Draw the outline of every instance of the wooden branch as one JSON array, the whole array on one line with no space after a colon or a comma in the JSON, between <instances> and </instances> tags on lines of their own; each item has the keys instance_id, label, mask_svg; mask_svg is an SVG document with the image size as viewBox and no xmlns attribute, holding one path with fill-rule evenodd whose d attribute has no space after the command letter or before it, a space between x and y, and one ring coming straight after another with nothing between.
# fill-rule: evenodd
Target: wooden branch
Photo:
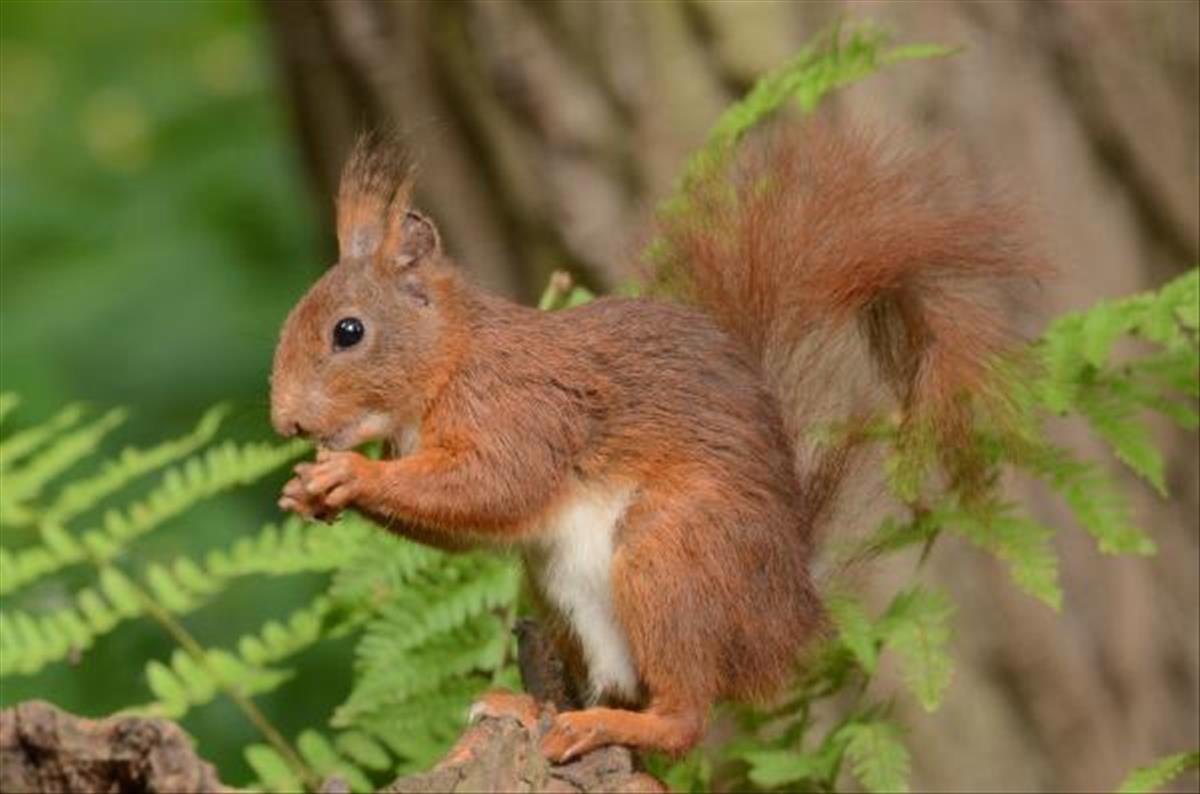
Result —
<instances>
[{"instance_id":1,"label":"wooden branch","mask_svg":"<svg viewBox=\"0 0 1200 794\"><path fill-rule=\"evenodd\" d=\"M0 791L16 794L31 792L231 792L230 788L220 782L213 766L195 755L190 737L176 724L166 720L119 716L98 720L76 717L44 701L29 701L0 712Z\"/></svg>"},{"instance_id":2,"label":"wooden branch","mask_svg":"<svg viewBox=\"0 0 1200 794\"><path fill-rule=\"evenodd\" d=\"M0 791L10 794L41 794L79 792L207 792L229 794L238 791L219 780L213 766L195 754L190 737L173 721L121 715L95 720L75 716L43 701L29 701L0 712ZM521 672L528 691L545 704L533 733L515 719L486 717L466 729L452 750L430 772L398 778L382 791L394 794L437 792L662 792L667 789L655 778L639 770L634 754L624 747L609 747L594 751L569 764L552 765L540 754L539 738L550 725L553 709L573 706L561 662L534 623L524 620L518 628ZM324 783L323 794L350 792L344 780L333 776Z\"/></svg>"}]
</instances>

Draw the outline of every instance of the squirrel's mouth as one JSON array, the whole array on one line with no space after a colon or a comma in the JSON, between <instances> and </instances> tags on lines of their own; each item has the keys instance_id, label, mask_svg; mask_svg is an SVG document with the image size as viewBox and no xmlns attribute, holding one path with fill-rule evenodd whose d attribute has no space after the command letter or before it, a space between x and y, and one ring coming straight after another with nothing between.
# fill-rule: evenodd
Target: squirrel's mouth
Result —
<instances>
[{"instance_id":1,"label":"squirrel's mouth","mask_svg":"<svg viewBox=\"0 0 1200 794\"><path fill-rule=\"evenodd\" d=\"M387 438L391 430L391 420L386 414L375 412L369 412L351 423L344 426L332 434L323 436L317 439L319 446L334 451L340 451L349 450L368 442Z\"/></svg>"}]
</instances>

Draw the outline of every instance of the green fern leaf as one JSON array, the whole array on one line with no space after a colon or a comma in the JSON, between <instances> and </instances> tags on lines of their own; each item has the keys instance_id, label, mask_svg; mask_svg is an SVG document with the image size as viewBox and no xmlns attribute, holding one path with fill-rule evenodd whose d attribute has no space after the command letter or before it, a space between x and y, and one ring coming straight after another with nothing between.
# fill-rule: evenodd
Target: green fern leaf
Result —
<instances>
[{"instance_id":1,"label":"green fern leaf","mask_svg":"<svg viewBox=\"0 0 1200 794\"><path fill-rule=\"evenodd\" d=\"M8 575L0 583L0 594L11 592L53 572L88 559L101 563L113 558L130 543L190 509L201 501L236 486L254 481L299 455L308 447L306 441L278 446L259 444L237 445L229 443L223 444L166 472L158 485L143 499L122 510L110 510L105 514L103 527L82 532L82 548L61 524L51 523L44 525L44 532L50 532L52 548L36 547L15 553L0 552L0 564ZM248 541L244 547L235 547L235 551L264 565L271 556ZM280 569L297 559L293 555L270 561ZM333 550L339 541L331 538L325 548ZM338 558L335 553L326 569L335 565Z\"/></svg>"},{"instance_id":2,"label":"green fern leaf","mask_svg":"<svg viewBox=\"0 0 1200 794\"><path fill-rule=\"evenodd\" d=\"M1171 308L1181 326L1186 329L1193 331L1200 330L1200 267L1196 267L1165 286L1160 292L1161 297Z\"/></svg>"},{"instance_id":3,"label":"green fern leaf","mask_svg":"<svg viewBox=\"0 0 1200 794\"><path fill-rule=\"evenodd\" d=\"M131 617L141 614L144 607L133 583L117 568L110 566L105 566L100 573L100 586L101 590L115 609L118 615L125 617Z\"/></svg>"},{"instance_id":4,"label":"green fern leaf","mask_svg":"<svg viewBox=\"0 0 1200 794\"><path fill-rule=\"evenodd\" d=\"M6 594L39 579L60 568L83 559L83 552L66 554L44 547L36 546L14 553L6 549L0 549L0 595Z\"/></svg>"},{"instance_id":5,"label":"green fern leaf","mask_svg":"<svg viewBox=\"0 0 1200 794\"><path fill-rule=\"evenodd\" d=\"M346 731L341 733L336 737L335 742L338 752L359 766L378 771L388 770L391 766L391 759L386 749L369 735L361 731Z\"/></svg>"},{"instance_id":6,"label":"green fern leaf","mask_svg":"<svg viewBox=\"0 0 1200 794\"><path fill-rule=\"evenodd\" d=\"M375 789L368 777L352 763L341 756L325 736L313 730L306 730L297 739L297 749L308 764L323 777L340 776L348 782L354 792L369 792Z\"/></svg>"},{"instance_id":7,"label":"green fern leaf","mask_svg":"<svg viewBox=\"0 0 1200 794\"><path fill-rule=\"evenodd\" d=\"M255 787L269 792L302 792L305 788L284 759L270 746L262 744L254 744L246 747L243 752L246 761L260 781L260 785Z\"/></svg>"},{"instance_id":8,"label":"green fern leaf","mask_svg":"<svg viewBox=\"0 0 1200 794\"><path fill-rule=\"evenodd\" d=\"M200 604L176 579L166 568L159 564L150 564L145 573L145 581L155 601L171 612L180 613L186 612L196 608Z\"/></svg>"},{"instance_id":9,"label":"green fern leaf","mask_svg":"<svg viewBox=\"0 0 1200 794\"><path fill-rule=\"evenodd\" d=\"M324 619L330 611L332 602L324 596L316 598L312 603L294 611L283 623L272 620L266 621L257 634L245 635L238 640L237 645L241 658L250 665L263 666L280 661L316 643L325 636L323 632Z\"/></svg>"},{"instance_id":10,"label":"green fern leaf","mask_svg":"<svg viewBox=\"0 0 1200 794\"><path fill-rule=\"evenodd\" d=\"M1095 465L1079 460L1066 450L1046 443L1021 449L1014 462L1043 478L1062 496L1083 528L1096 539L1101 551L1108 554L1132 554L1147 556L1156 553L1156 546L1146 534L1132 523L1128 504L1121 490Z\"/></svg>"},{"instance_id":11,"label":"green fern leaf","mask_svg":"<svg viewBox=\"0 0 1200 794\"><path fill-rule=\"evenodd\" d=\"M887 37L879 28L865 24L843 30L836 26L814 46L806 48L781 67L759 78L745 97L729 106L711 129L704 145L690 157L674 194L660 205L659 214L665 216L677 216L688 212L688 197L694 185L727 166L739 143L747 133L794 100L803 112L811 112L824 97L839 87L860 79L891 63L951 54L954 50L936 45L911 45L886 51ZM658 238L647 246L644 258L655 265L655 278L659 287L670 287L687 273L676 268L664 239Z\"/></svg>"},{"instance_id":12,"label":"green fern leaf","mask_svg":"<svg viewBox=\"0 0 1200 794\"><path fill-rule=\"evenodd\" d=\"M827 605L831 618L838 629L839 639L851 652L865 672L872 674L875 670L878 652L876 631L861 602L848 594L836 594L828 600Z\"/></svg>"},{"instance_id":13,"label":"green fern leaf","mask_svg":"<svg viewBox=\"0 0 1200 794\"><path fill-rule=\"evenodd\" d=\"M349 603L368 603L377 607L389 602L396 593L402 593L413 578L446 562L450 556L432 548L389 535L378 528L359 524L365 528L361 542L355 546L353 558L336 574L330 592L335 599Z\"/></svg>"},{"instance_id":14,"label":"green fern leaf","mask_svg":"<svg viewBox=\"0 0 1200 794\"><path fill-rule=\"evenodd\" d=\"M228 442L209 449L202 456L190 458L183 464L167 471L156 488L143 500L136 502L123 512L110 511L105 517L104 532L120 546L155 529L168 520L186 511L200 501L236 486L249 483L278 468L307 450L310 445L302 441L280 445L256 444L238 445Z\"/></svg>"},{"instance_id":15,"label":"green fern leaf","mask_svg":"<svg viewBox=\"0 0 1200 794\"><path fill-rule=\"evenodd\" d=\"M20 397L16 393L10 392L0 393L0 425L20 403Z\"/></svg>"},{"instance_id":16,"label":"green fern leaf","mask_svg":"<svg viewBox=\"0 0 1200 794\"><path fill-rule=\"evenodd\" d=\"M1200 767L1200 751L1193 751L1166 756L1147 766L1136 769L1129 775L1117 790L1118 794L1147 794L1162 788L1187 770Z\"/></svg>"},{"instance_id":17,"label":"green fern leaf","mask_svg":"<svg viewBox=\"0 0 1200 794\"><path fill-rule=\"evenodd\" d=\"M176 649L171 656L171 670L183 685L186 691L186 703L190 706L208 703L215 697L218 691L218 683L206 668L190 654L181 649Z\"/></svg>"},{"instance_id":18,"label":"green fern leaf","mask_svg":"<svg viewBox=\"0 0 1200 794\"><path fill-rule=\"evenodd\" d=\"M289 671L260 667L248 664L226 650L209 648L205 653L205 662L222 686L236 691L245 696L252 696L273 690L293 675Z\"/></svg>"},{"instance_id":19,"label":"green fern leaf","mask_svg":"<svg viewBox=\"0 0 1200 794\"><path fill-rule=\"evenodd\" d=\"M956 512L949 520L950 527L966 536L969 540L1008 563L1014 583L1021 589L1042 601L1056 611L1061 608L1062 595L1058 580L1058 563L1054 548L1049 544L1055 532L1018 513L1012 504L996 503Z\"/></svg>"},{"instance_id":20,"label":"green fern leaf","mask_svg":"<svg viewBox=\"0 0 1200 794\"><path fill-rule=\"evenodd\" d=\"M115 409L80 429L61 436L52 444L31 457L18 467L5 469L5 486L0 492L0 523L11 526L22 526L32 522L35 512L28 502L40 494L45 485L67 469L94 452L106 435L126 419L126 411Z\"/></svg>"},{"instance_id":21,"label":"green fern leaf","mask_svg":"<svg viewBox=\"0 0 1200 794\"><path fill-rule=\"evenodd\" d=\"M914 59L944 56L953 53L953 49L935 45L913 45L884 51L888 37L879 29L866 24L843 31L835 28L820 45L805 49L782 67L759 78L746 96L726 109L711 130L705 145L688 161L683 178L684 186L723 164L745 134L782 108L790 100L795 99L804 112L812 112L822 99L837 88L873 73L885 64Z\"/></svg>"},{"instance_id":22,"label":"green fern leaf","mask_svg":"<svg viewBox=\"0 0 1200 794\"><path fill-rule=\"evenodd\" d=\"M179 719L187 712L189 705L189 697L188 688L167 666L156 660L151 660L146 667L146 677L149 687L157 699L161 713L173 719Z\"/></svg>"},{"instance_id":23,"label":"green fern leaf","mask_svg":"<svg viewBox=\"0 0 1200 794\"><path fill-rule=\"evenodd\" d=\"M910 769L910 756L903 742L899 728L890 722L879 719L874 719L870 721L850 723L838 732L846 741L846 755L850 762L854 775L868 792L907 792Z\"/></svg>"},{"instance_id":24,"label":"green fern leaf","mask_svg":"<svg viewBox=\"0 0 1200 794\"><path fill-rule=\"evenodd\" d=\"M1167 495L1164 474L1164 463L1150 434L1150 429L1135 416L1139 404L1134 395L1132 385L1120 380L1098 382L1095 388L1082 389L1076 401L1076 408L1089 422L1095 432L1110 445L1118 458L1150 483L1163 496Z\"/></svg>"},{"instance_id":25,"label":"green fern leaf","mask_svg":"<svg viewBox=\"0 0 1200 794\"><path fill-rule=\"evenodd\" d=\"M77 424L85 416L82 405L74 404L64 408L52 418L38 425L13 434L0 443L0 472L8 471L15 462L28 455L58 435Z\"/></svg>"},{"instance_id":26,"label":"green fern leaf","mask_svg":"<svg viewBox=\"0 0 1200 794\"><path fill-rule=\"evenodd\" d=\"M900 657L904 680L926 711L934 711L940 704L943 696L953 677L953 661L948 648L951 636L949 622L954 610L948 598L940 593L914 587L897 595L880 621L880 630L886 646L894 650Z\"/></svg>"},{"instance_id":27,"label":"green fern leaf","mask_svg":"<svg viewBox=\"0 0 1200 794\"><path fill-rule=\"evenodd\" d=\"M80 614L84 616L85 621L93 629L96 634L103 634L108 632L120 621L121 617L108 603L104 601L96 591L90 588L85 588L77 594L76 599Z\"/></svg>"},{"instance_id":28,"label":"green fern leaf","mask_svg":"<svg viewBox=\"0 0 1200 794\"><path fill-rule=\"evenodd\" d=\"M74 481L62 489L42 519L50 523L63 524L140 477L159 469L193 453L213 438L230 408L226 405L218 405L206 412L192 432L182 437L164 442L148 449L125 449L117 457L102 464L99 472L91 477Z\"/></svg>"},{"instance_id":29,"label":"green fern leaf","mask_svg":"<svg viewBox=\"0 0 1200 794\"><path fill-rule=\"evenodd\" d=\"M735 757L745 762L749 767L748 777L756 786L764 788L778 788L808 781L825 781L833 775L835 758L831 753L808 754L789 749L751 749L735 753ZM804 786L802 790L819 790L818 786Z\"/></svg>"}]
</instances>

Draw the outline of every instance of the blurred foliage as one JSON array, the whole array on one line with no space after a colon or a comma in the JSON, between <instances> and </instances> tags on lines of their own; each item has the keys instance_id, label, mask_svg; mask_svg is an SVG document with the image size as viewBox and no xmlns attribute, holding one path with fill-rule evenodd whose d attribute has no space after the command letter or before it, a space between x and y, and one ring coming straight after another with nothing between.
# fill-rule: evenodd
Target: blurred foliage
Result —
<instances>
[{"instance_id":1,"label":"blurred foliage","mask_svg":"<svg viewBox=\"0 0 1200 794\"><path fill-rule=\"evenodd\" d=\"M6 0L0 3L0 389L22 393L21 422L28 424L72 401L129 406L128 441L152 443L188 425L206 406L229 401L224 432L238 438L267 437L265 382L280 319L320 268L317 228L273 81L270 43L252 2L80 2ZM36 695L80 713L98 716L144 697L138 661L167 655L174 643L154 625L132 621L101 638L79 667L53 666L30 678L4 680L0 706ZM241 489L171 522L171 532L148 538L138 554L151 561L234 540L272 516L281 474L258 488ZM248 582L219 610L201 609L186 618L192 628L250 629L279 604L303 602L320 584L302 577L267 592ZM200 750L237 777L246 775L239 750L257 734L220 701L190 714L184 724L200 738ZM311 698L289 698L283 728L318 723L348 685L347 647L312 659ZM56 604L80 582L70 571L59 584L30 594L35 605ZM5 544L24 542L23 530L4 527Z\"/></svg>"},{"instance_id":2,"label":"blurred foliage","mask_svg":"<svg viewBox=\"0 0 1200 794\"><path fill-rule=\"evenodd\" d=\"M29 404L49 407L73 399L135 406L144 427L167 427L222 399L263 406L263 388L279 320L316 271L316 229L272 82L269 45L249 3L25 2L7 0L0 5L0 264L3 281L0 346L5 385L19 389ZM248 409L246 423L256 425L266 412Z\"/></svg>"},{"instance_id":3,"label":"blurred foliage","mask_svg":"<svg viewBox=\"0 0 1200 794\"><path fill-rule=\"evenodd\" d=\"M1176 778L1189 770L1200 768L1200 751L1195 751L1169 755L1159 759L1148 766L1138 768L1131 773L1118 789L1118 794L1143 794L1161 789L1169 784Z\"/></svg>"}]
</instances>

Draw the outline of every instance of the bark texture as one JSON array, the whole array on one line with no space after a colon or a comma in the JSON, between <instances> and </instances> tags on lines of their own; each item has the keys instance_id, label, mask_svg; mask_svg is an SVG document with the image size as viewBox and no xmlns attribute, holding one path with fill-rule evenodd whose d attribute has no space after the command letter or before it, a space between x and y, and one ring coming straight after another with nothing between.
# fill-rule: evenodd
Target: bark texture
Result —
<instances>
[{"instance_id":1,"label":"bark texture","mask_svg":"<svg viewBox=\"0 0 1200 794\"><path fill-rule=\"evenodd\" d=\"M0 712L0 792L7 794L129 794L191 792L198 794L234 794L239 791L220 782L213 766L195 754L190 738L174 721L117 715L101 720L82 719L43 701L29 701ZM544 704L532 729L515 719L485 717L467 727L447 756L429 772L398 778L382 790L383 794L451 794L455 792L582 794L589 792L648 794L667 791L662 782L640 770L632 752L624 747L600 748L564 765L551 765L539 750L540 737L550 726L554 709L578 707L569 694L562 662L535 622L525 620L518 625L518 662L526 690ZM334 776L325 781L321 794L347 794L350 790L344 779Z\"/></svg>"},{"instance_id":2,"label":"bark texture","mask_svg":"<svg viewBox=\"0 0 1200 794\"><path fill-rule=\"evenodd\" d=\"M723 107L837 17L870 17L894 30L900 40L964 45L964 53L945 61L899 66L839 93L830 110L841 117L909 129L918 138L953 137L957 153L993 187L1008 186L1035 206L1044 247L1062 275L1042 291L1044 316L1159 284L1196 262L1200 251L1200 116L1197 99L1200 5L1194 2L887 3L791 2L394 2L295 0L264 5L315 190L324 202L355 133L366 127L395 127L405 135L421 161L417 201L440 222L451 251L487 285L523 299L534 297L555 267L592 286L612 286L628 273L649 213ZM939 714L902 713L912 732L916 790L1110 790L1135 764L1200 743L1200 674L1198 505L1200 489L1195 440L1161 425L1158 436L1167 450L1171 501L1163 501L1122 472L1117 479L1134 494L1137 516L1161 546L1156 559L1104 558L1055 501L1031 488L1024 494L1042 521L1057 526L1066 606L1058 615L1013 589L1001 564L958 543L938 544L931 569L958 601L958 678ZM1108 455L1075 427L1062 427L1057 439L1095 458ZM909 570L871 572L882 592Z\"/></svg>"},{"instance_id":3,"label":"bark texture","mask_svg":"<svg viewBox=\"0 0 1200 794\"><path fill-rule=\"evenodd\" d=\"M239 790L221 783L212 765L195 754L190 738L175 722L121 715L93 721L70 714L44 701L29 701L0 712L0 790L8 794L140 794L190 792L197 794L233 794ZM636 768L632 754L625 748L613 747L594 751L569 764L551 766L538 751L537 740L517 720L485 718L467 729L448 756L430 772L397 779L381 791L391 794L471 792L551 792L559 794L590 792L619 792L643 794L666 791L659 781ZM321 790L327 794L350 791L339 778L330 778ZM548 712L541 723L548 726Z\"/></svg>"},{"instance_id":4,"label":"bark texture","mask_svg":"<svg viewBox=\"0 0 1200 794\"><path fill-rule=\"evenodd\" d=\"M218 780L214 767L196 756L189 738L177 724L164 720L117 716L101 720L78 718L42 701L29 701L0 712L0 790L12 794L63 792L231 792Z\"/></svg>"}]
</instances>

